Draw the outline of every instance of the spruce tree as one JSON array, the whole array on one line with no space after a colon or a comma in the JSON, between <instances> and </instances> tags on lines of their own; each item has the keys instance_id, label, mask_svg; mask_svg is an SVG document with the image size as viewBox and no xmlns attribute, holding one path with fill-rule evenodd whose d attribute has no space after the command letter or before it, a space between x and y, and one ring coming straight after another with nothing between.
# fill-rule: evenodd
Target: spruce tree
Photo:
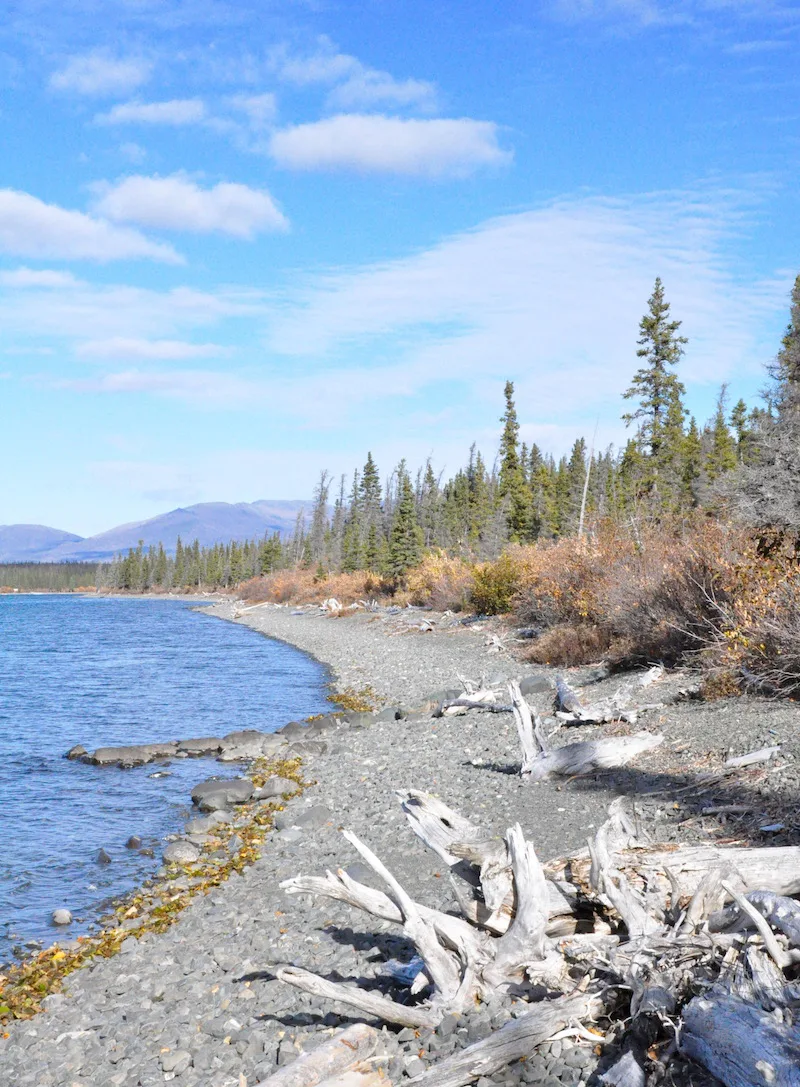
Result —
<instances>
[{"instance_id":1,"label":"spruce tree","mask_svg":"<svg viewBox=\"0 0 800 1087\"><path fill-rule=\"evenodd\" d=\"M506 409L501 421L504 425L500 441L499 498L504 501L509 538L513 541L518 542L526 538L530 527L530 518L528 498L519 452L519 427L514 400L514 384L507 380L504 390Z\"/></svg>"},{"instance_id":2,"label":"spruce tree","mask_svg":"<svg viewBox=\"0 0 800 1087\"><path fill-rule=\"evenodd\" d=\"M704 467L708 481L714 482L737 466L737 454L736 443L729 430L726 415L727 386L723 385L719 394L713 419L708 426Z\"/></svg>"},{"instance_id":3,"label":"spruce tree","mask_svg":"<svg viewBox=\"0 0 800 1087\"><path fill-rule=\"evenodd\" d=\"M386 571L389 577L396 581L401 579L408 570L420 562L422 555L422 532L417 522L414 490L405 465L401 464L399 472L398 491L390 537Z\"/></svg>"},{"instance_id":4,"label":"spruce tree","mask_svg":"<svg viewBox=\"0 0 800 1087\"><path fill-rule=\"evenodd\" d=\"M646 458L644 482L646 490L658 494L661 484L660 476L667 444L672 436L667 428L667 418L672 404L674 416L676 405L685 391L673 370L683 355L687 339L677 334L682 322L670 320L670 305L666 302L662 281L657 277L652 295L648 301L648 311L640 322L637 356L644 362L632 379L631 385L623 395L625 399L638 399L639 405L635 410L622 416L627 425L639 420L638 437L639 445Z\"/></svg>"}]
</instances>

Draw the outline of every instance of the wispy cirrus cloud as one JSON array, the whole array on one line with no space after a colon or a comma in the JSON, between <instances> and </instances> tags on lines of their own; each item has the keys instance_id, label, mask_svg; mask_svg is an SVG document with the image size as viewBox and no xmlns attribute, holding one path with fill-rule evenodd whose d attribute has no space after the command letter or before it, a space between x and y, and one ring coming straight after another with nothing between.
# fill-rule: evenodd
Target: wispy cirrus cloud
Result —
<instances>
[{"instance_id":1,"label":"wispy cirrus cloud","mask_svg":"<svg viewBox=\"0 0 800 1087\"><path fill-rule=\"evenodd\" d=\"M411 78L397 79L388 72L365 65L357 57L339 51L329 39L324 36L318 39L316 49L306 54L292 53L285 45L272 50L270 63L277 76L285 82L301 87L318 84L335 85L328 95L327 105L333 109L413 108L428 111L436 108L438 96L436 85L430 81Z\"/></svg>"},{"instance_id":2,"label":"wispy cirrus cloud","mask_svg":"<svg viewBox=\"0 0 800 1087\"><path fill-rule=\"evenodd\" d=\"M25 192L5 189L0 191L0 251L22 257L90 260L101 262L128 259L146 259L175 264L182 263L182 258L171 246L153 241L134 229L114 225L102 219L45 202Z\"/></svg>"},{"instance_id":3,"label":"wispy cirrus cloud","mask_svg":"<svg viewBox=\"0 0 800 1087\"><path fill-rule=\"evenodd\" d=\"M218 232L247 240L264 231L285 231L289 223L267 190L257 190L242 184L224 182L205 189L184 175L176 174L168 177L129 176L114 184L102 183L95 186L97 197L95 208L99 214L115 222L132 222L146 227L206 233Z\"/></svg>"},{"instance_id":4,"label":"wispy cirrus cloud","mask_svg":"<svg viewBox=\"0 0 800 1087\"><path fill-rule=\"evenodd\" d=\"M32 269L25 266L11 270L0 271L0 286L25 289L37 288L54 289L72 288L80 286L82 282L70 273L49 269Z\"/></svg>"},{"instance_id":5,"label":"wispy cirrus cloud","mask_svg":"<svg viewBox=\"0 0 800 1087\"><path fill-rule=\"evenodd\" d=\"M127 124L180 126L203 123L208 117L206 106L201 98L187 98L148 102L133 101L116 105L107 112L95 116L95 123L109 126Z\"/></svg>"},{"instance_id":6,"label":"wispy cirrus cloud","mask_svg":"<svg viewBox=\"0 0 800 1087\"><path fill-rule=\"evenodd\" d=\"M321 121L291 126L275 131L269 142L269 152L280 167L302 170L354 170L369 173L385 173L434 178L466 176L483 167L508 165L513 155L501 147L498 139L499 129L494 123L469 119L407 119L371 114L342 114Z\"/></svg>"},{"instance_id":7,"label":"wispy cirrus cloud","mask_svg":"<svg viewBox=\"0 0 800 1087\"><path fill-rule=\"evenodd\" d=\"M693 25L709 20L718 20L726 16L747 21L755 17L781 23L798 21L799 15L796 6L783 0L549 0L550 10L559 17L571 22L583 20L613 20L646 27Z\"/></svg>"},{"instance_id":8,"label":"wispy cirrus cloud","mask_svg":"<svg viewBox=\"0 0 800 1087\"><path fill-rule=\"evenodd\" d=\"M200 358L217 357L230 353L230 348L215 343L197 343L171 339L158 339L152 340L119 336L100 340L89 340L78 344L75 349L75 354L80 358L107 361L133 360L140 361L180 361Z\"/></svg>"},{"instance_id":9,"label":"wispy cirrus cloud","mask_svg":"<svg viewBox=\"0 0 800 1087\"><path fill-rule=\"evenodd\" d=\"M120 57L103 50L97 50L89 53L71 56L64 66L52 74L49 81L51 88L59 91L75 93L88 96L97 96L130 92L147 82L152 72L152 62L140 57Z\"/></svg>"}]
</instances>

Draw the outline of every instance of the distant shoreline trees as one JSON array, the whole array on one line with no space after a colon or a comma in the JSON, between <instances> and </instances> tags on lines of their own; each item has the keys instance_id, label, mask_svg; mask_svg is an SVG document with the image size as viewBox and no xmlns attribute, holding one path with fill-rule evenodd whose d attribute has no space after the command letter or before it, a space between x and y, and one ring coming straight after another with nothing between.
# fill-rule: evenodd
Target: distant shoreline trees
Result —
<instances>
[{"instance_id":1,"label":"distant shoreline trees","mask_svg":"<svg viewBox=\"0 0 800 1087\"><path fill-rule=\"evenodd\" d=\"M301 513L293 535L206 547L178 540L173 557L160 545L145 550L141 544L100 572L104 587L124 590L228 588L250 578L299 565L314 572L319 581L337 572L368 571L396 586L427 551L438 550L477 561L496 558L508 544L556 540L610 519L633 530L699 509L716 512L726 506L763 524L770 517L780 489L779 522L800 532L800 276L792 293L791 319L773 370L773 385L768 408L750 408L740 399L729 412L726 387L722 386L713 417L702 427L687 413L678 368L689 342L671 313L661 278L657 278L639 327L637 354L640 364L623 396L631 404L622 419L636 430L623 449L589 450L583 436L576 439L569 455L557 458L521 441L512 381L505 382L503 424L497 461L489 468L473 444L466 464L444 483L428 459L413 478L404 460L383 481L371 452L349 483L341 476L332 510L329 501L332 480L326 470L319 475L308 527Z\"/></svg>"}]
</instances>

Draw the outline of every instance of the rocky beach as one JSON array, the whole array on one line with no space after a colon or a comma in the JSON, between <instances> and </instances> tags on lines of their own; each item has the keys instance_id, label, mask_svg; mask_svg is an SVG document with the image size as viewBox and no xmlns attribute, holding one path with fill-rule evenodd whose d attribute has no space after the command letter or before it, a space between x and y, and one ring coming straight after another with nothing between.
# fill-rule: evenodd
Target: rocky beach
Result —
<instances>
[{"instance_id":1,"label":"rocky beach","mask_svg":"<svg viewBox=\"0 0 800 1087\"><path fill-rule=\"evenodd\" d=\"M665 741L627 767L531 783L519 777L520 746L512 714L473 709L455 716L437 716L442 703L473 685L502 691L515 679L551 729L556 672L524 663L524 641L495 621L463 623L458 617L397 608L332 616L317 608L249 607L222 601L207 611L299 647L330 667L338 689L369 690L380 706L375 713L342 713L310 724L294 723L273 739L237 738L239 758L277 758L290 767L299 756L302 793L294 781L267 779L256 792L245 782L215 803L213 785L197 792L198 814L166 859L191 861L214 845L215 822L233 826L229 852L246 847L236 834L238 822L252 819L253 803L275 813L255 863L233 868L227 881L191 899L174 924L160 934L129 927L114 957L97 959L67 977L62 990L44 999L45 1010L27 1021L5 1021L0 1047L0 1080L12 1087L153 1087L175 1079L180 1086L253 1087L360 1016L282 983L274 973L281 964L293 964L336 979L359 978L367 986L388 990L387 962L411 959L413 948L392 922L374 920L340 902L286 894L282 880L343 868L368 885L375 880L341 830L351 830L374 851L415 900L444 911L454 906L453 890L442 861L411 833L395 793L409 788L432 794L498 836L518 822L542 860L578 850L603 822L610 803L621 794L634 798L636 817L655 841L792 846L800 842L798 771L800 712L794 704L751 697L703 703L691 675L674 673L659 680L655 707L636 726L663 734ZM394 1084L413 1078L453 1051L480 1040L521 1012L525 1003L496 1000L460 1017L447 1017L433 1030L382 1028L383 1067ZM574 1031L479 1083L587 1084L611 1062L615 1050ZM569 683L593 701L612 694L622 681L599 666L572 670ZM560 729L556 744L593 739L610 729L590 724ZM725 766L728 760L762 748L775 748L768 762ZM177 887L193 881L177 871ZM695 1084L708 1074L693 1066Z\"/></svg>"}]
</instances>

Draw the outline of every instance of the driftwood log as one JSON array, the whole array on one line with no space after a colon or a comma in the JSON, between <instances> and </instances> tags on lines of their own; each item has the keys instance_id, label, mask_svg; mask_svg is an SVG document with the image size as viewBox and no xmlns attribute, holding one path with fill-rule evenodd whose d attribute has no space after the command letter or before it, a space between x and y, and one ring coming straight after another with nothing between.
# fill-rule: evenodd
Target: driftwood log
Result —
<instances>
[{"instance_id":1,"label":"driftwood log","mask_svg":"<svg viewBox=\"0 0 800 1087\"><path fill-rule=\"evenodd\" d=\"M378 1020L424 1029L499 992L527 995L531 1009L488 1037L432 1067L413 1082L429 1087L462 1087L532 1053L566 1025L589 1023L602 1013L618 1025L610 1031L621 1046L619 1059L604 1073L604 1082L633 1087L658 1079L658 1051L682 1049L731 1087L759 1084L800 1087L800 1029L796 1021L800 989L792 980L800 954L800 905L790 896L800 891L800 848L665 847L640 840L622 801L617 801L584 852L542 864L518 824L498 838L428 794L411 791L398 794L412 830L449 866L458 912L444 913L415 902L365 843L346 831L345 839L384 882L384 892L360 884L341 870L322 877L299 876L281 884L287 892L330 896L400 926L419 953L412 963L390 969L398 984L396 996L381 996L348 983L330 982L291 965L276 969L279 979Z\"/></svg>"},{"instance_id":2,"label":"driftwood log","mask_svg":"<svg viewBox=\"0 0 800 1087\"><path fill-rule=\"evenodd\" d=\"M641 732L631 736L603 737L596 740L578 742L551 749L540 716L532 710L522 695L518 683L512 682L508 687L522 752L521 774L524 780L537 781L550 775L573 776L626 765L641 753L655 748L663 742L663 735Z\"/></svg>"}]
</instances>

